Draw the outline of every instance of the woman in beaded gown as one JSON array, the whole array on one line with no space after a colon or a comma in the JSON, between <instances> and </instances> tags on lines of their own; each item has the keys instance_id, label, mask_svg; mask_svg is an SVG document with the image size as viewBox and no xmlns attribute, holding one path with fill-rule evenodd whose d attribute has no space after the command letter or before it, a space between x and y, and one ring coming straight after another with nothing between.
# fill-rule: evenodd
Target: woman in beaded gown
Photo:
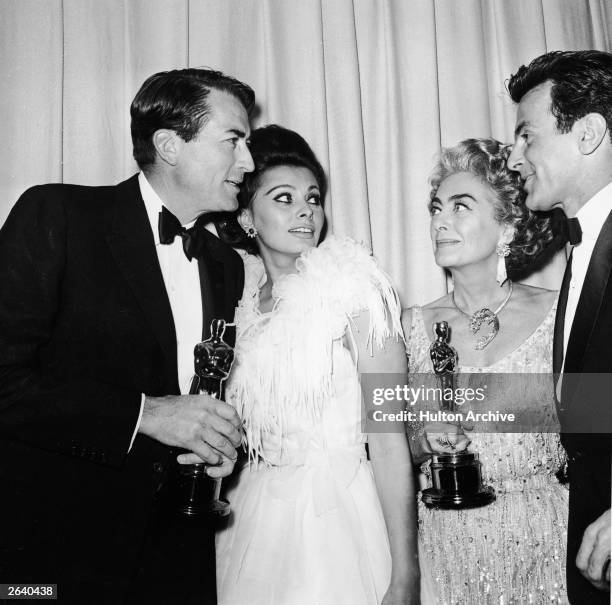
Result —
<instances>
[{"instance_id":1,"label":"woman in beaded gown","mask_svg":"<svg viewBox=\"0 0 612 605\"><path fill-rule=\"evenodd\" d=\"M236 406L244 424L249 459L227 494L232 506L231 522L217 539L217 578L219 605L401 605L420 602L414 475L405 433L367 435L369 460L361 427L361 393L358 372L406 372L406 365L397 297L387 279L365 248L348 239L330 237L317 248L324 222L323 203L326 185L323 169L305 141L296 133L275 125L253 131L250 144L256 171L244 177L238 222L256 245L259 256L245 255L245 291L236 313L237 336L234 367L226 391L226 400Z\"/></svg>"},{"instance_id":2,"label":"woman in beaded gown","mask_svg":"<svg viewBox=\"0 0 612 605\"><path fill-rule=\"evenodd\" d=\"M505 269L516 272L551 239L548 219L538 218L525 208L519 176L505 168L510 148L490 139L470 139L444 150L431 180L431 235L436 263L452 273L453 292L421 308L406 309L403 316L411 373L432 373L429 348L433 339L432 323L447 320L451 330L450 344L457 352L459 373L552 373L552 343L557 293L508 281ZM466 428L445 424L419 426L414 422L409 432L414 458L423 459L423 453L448 453L467 449L480 454L483 484L494 487L497 499L484 507L460 510L429 509L419 501L419 533L423 557L432 577L439 604L470 605L525 603L567 603L564 567L568 501L568 491L555 476L566 460L557 432L504 433L484 432L482 423ZM504 400L487 407L502 412L529 410L535 425L557 427L552 382L535 379L520 393L513 392L511 380ZM470 328L471 316L484 307L495 311L500 331L490 330L486 323L475 335ZM424 482L430 485L427 460L422 466Z\"/></svg>"}]
</instances>

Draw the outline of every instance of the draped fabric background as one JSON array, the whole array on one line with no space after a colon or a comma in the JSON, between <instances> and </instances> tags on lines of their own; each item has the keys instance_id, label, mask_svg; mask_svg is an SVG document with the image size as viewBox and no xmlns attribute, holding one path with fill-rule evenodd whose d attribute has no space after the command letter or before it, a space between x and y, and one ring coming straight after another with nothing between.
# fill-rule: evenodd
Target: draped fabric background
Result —
<instances>
[{"instance_id":1,"label":"draped fabric background","mask_svg":"<svg viewBox=\"0 0 612 605\"><path fill-rule=\"evenodd\" d=\"M426 303L446 290L445 275L434 265L428 227L428 177L440 145L451 145L466 137L492 136L508 142L512 139L515 110L505 90L505 80L523 63L548 50L592 48L611 51L612 0L0 0L0 107L6 143L0 149L0 225L21 192L30 185L46 182L109 184L125 179L137 169L131 157L128 105L144 79L156 71L191 66L206 66L222 70L250 84L256 91L259 109L252 126L275 122L299 131L311 144L330 173L330 192L326 208L331 231L368 242L397 285L404 304ZM558 263L539 277L539 284L558 287Z\"/></svg>"}]
</instances>

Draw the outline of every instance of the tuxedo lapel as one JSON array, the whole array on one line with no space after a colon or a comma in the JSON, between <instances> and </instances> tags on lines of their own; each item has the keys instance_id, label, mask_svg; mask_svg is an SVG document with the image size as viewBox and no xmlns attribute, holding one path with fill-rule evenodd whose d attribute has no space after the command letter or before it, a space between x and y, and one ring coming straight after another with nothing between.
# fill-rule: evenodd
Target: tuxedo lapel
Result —
<instances>
[{"instance_id":1,"label":"tuxedo lapel","mask_svg":"<svg viewBox=\"0 0 612 605\"><path fill-rule=\"evenodd\" d=\"M572 255L570 254L565 270L559 295L557 306L554 329L553 348L553 374L560 374L563 361L564 325L569 289L571 277Z\"/></svg>"},{"instance_id":2,"label":"tuxedo lapel","mask_svg":"<svg viewBox=\"0 0 612 605\"><path fill-rule=\"evenodd\" d=\"M210 258L207 258L205 253L197 259L200 281L200 285L202 304L203 316L202 333L202 340L206 340L210 335L210 325L217 312L217 308L219 305L219 288L214 286L218 283L218 277L215 270L214 263ZM214 281L211 277L211 274L215 276Z\"/></svg>"},{"instance_id":3,"label":"tuxedo lapel","mask_svg":"<svg viewBox=\"0 0 612 605\"><path fill-rule=\"evenodd\" d=\"M605 222L599 235L590 260L584 283L579 299L568 342L564 372L582 372L585 353L588 349L597 322L612 269L612 213L610 213Z\"/></svg>"},{"instance_id":4,"label":"tuxedo lapel","mask_svg":"<svg viewBox=\"0 0 612 605\"><path fill-rule=\"evenodd\" d=\"M198 259L204 311L203 316L204 320L203 329L205 339L210 335L210 323L213 318L223 318L227 321L232 321L235 303L235 289L236 277L232 273L233 264L231 256L234 252L209 231L204 230L203 235L204 242L202 255Z\"/></svg>"},{"instance_id":5,"label":"tuxedo lapel","mask_svg":"<svg viewBox=\"0 0 612 605\"><path fill-rule=\"evenodd\" d=\"M149 221L138 184L137 175L117 186L111 228L107 241L119 268L130 287L150 325L168 361L168 366L176 373L176 337L172 313L155 248L155 244Z\"/></svg>"}]
</instances>

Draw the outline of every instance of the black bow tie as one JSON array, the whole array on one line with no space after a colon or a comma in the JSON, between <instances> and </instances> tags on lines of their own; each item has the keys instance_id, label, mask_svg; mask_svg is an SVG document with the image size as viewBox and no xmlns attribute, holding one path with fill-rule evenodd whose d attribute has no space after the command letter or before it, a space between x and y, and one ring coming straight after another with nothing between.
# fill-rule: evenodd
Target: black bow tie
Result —
<instances>
[{"instance_id":1,"label":"black bow tie","mask_svg":"<svg viewBox=\"0 0 612 605\"><path fill-rule=\"evenodd\" d=\"M568 240L571 245L576 245L581 243L582 237L582 230L578 218L568 218L566 222L567 229Z\"/></svg>"},{"instance_id":2,"label":"black bow tie","mask_svg":"<svg viewBox=\"0 0 612 605\"><path fill-rule=\"evenodd\" d=\"M567 218L566 215L560 210L558 209L553 211L552 220L552 227L553 231L560 239L563 243L568 242L572 245L576 245L580 243L582 239L582 232L578 218Z\"/></svg>"},{"instance_id":3,"label":"black bow tie","mask_svg":"<svg viewBox=\"0 0 612 605\"><path fill-rule=\"evenodd\" d=\"M203 243L202 236L203 222L198 219L194 225L188 229L182 226L177 218L163 205L162 210L159 214L158 225L160 244L171 244L178 234L182 239L183 249L186 256L189 260L199 255Z\"/></svg>"}]
</instances>

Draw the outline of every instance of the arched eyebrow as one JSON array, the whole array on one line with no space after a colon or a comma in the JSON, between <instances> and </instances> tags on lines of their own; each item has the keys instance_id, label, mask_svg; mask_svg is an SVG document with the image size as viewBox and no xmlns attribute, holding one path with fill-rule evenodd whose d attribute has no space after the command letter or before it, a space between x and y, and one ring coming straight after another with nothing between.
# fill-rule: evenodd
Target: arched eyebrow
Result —
<instances>
[{"instance_id":1,"label":"arched eyebrow","mask_svg":"<svg viewBox=\"0 0 612 605\"><path fill-rule=\"evenodd\" d=\"M265 193L265 195L268 195L276 189L279 188L288 188L294 190L296 189L293 185L289 184L280 184L274 186ZM315 191L319 191L319 187L316 185L312 185L308 188L307 192Z\"/></svg>"},{"instance_id":2,"label":"arched eyebrow","mask_svg":"<svg viewBox=\"0 0 612 605\"><path fill-rule=\"evenodd\" d=\"M238 137L239 138L246 138L246 132L243 131L239 129L234 128L230 128L225 132L231 133Z\"/></svg>"},{"instance_id":3,"label":"arched eyebrow","mask_svg":"<svg viewBox=\"0 0 612 605\"><path fill-rule=\"evenodd\" d=\"M268 195L275 190L279 188L289 188L293 190L295 190L295 186L288 184L280 184L274 186L265 193L265 195Z\"/></svg>"},{"instance_id":4,"label":"arched eyebrow","mask_svg":"<svg viewBox=\"0 0 612 605\"><path fill-rule=\"evenodd\" d=\"M468 198L477 203L477 201L475 197L468 193L458 193L460 194L455 194L449 197L449 201L454 201L458 199L467 198Z\"/></svg>"},{"instance_id":5,"label":"arched eyebrow","mask_svg":"<svg viewBox=\"0 0 612 605\"><path fill-rule=\"evenodd\" d=\"M455 201L459 199L466 198L470 199L476 203L478 203L477 199L469 193L459 193L453 195L448 198L448 201ZM438 197L434 197L429 204L430 206L434 203L442 204L443 202Z\"/></svg>"}]
</instances>

